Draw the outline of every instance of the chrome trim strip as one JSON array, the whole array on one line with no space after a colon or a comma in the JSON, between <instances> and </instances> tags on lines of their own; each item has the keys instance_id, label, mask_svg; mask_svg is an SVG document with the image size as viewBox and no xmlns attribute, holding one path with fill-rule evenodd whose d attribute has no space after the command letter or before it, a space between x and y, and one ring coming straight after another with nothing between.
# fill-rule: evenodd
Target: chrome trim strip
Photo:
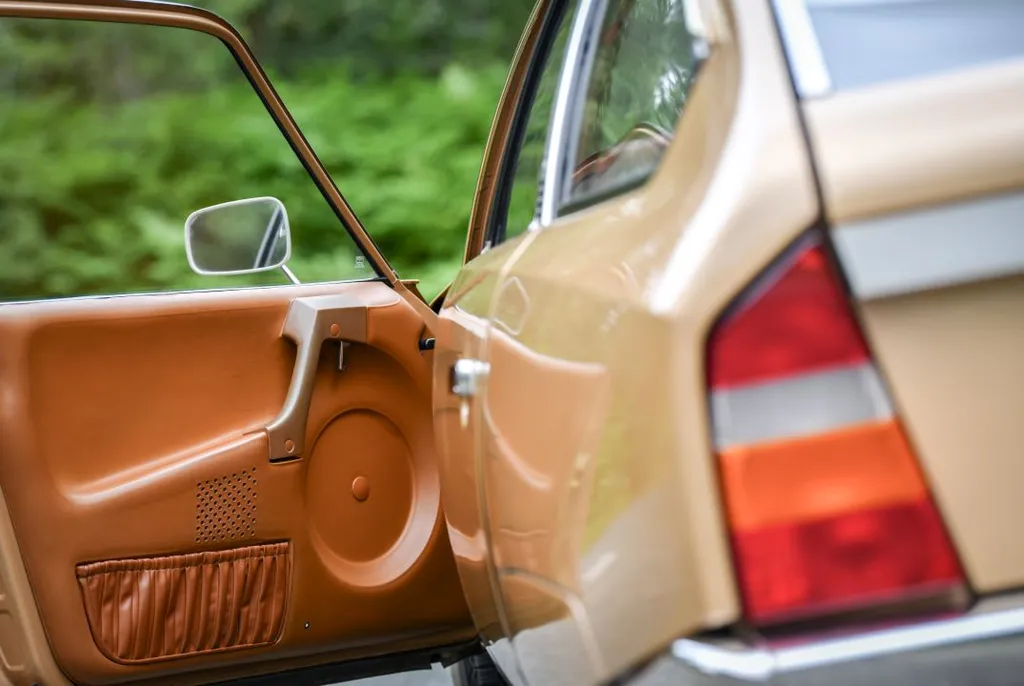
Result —
<instances>
[{"instance_id":1,"label":"chrome trim strip","mask_svg":"<svg viewBox=\"0 0 1024 686\"><path fill-rule=\"evenodd\" d=\"M604 18L609 10L610 0L598 0L590 10L586 25L578 63L576 69L571 76L572 81L568 115L566 122L566 136L561 154L560 176L558 182L555 217L564 212L565 208L571 194L571 179L576 171L581 133L586 105L586 96L590 86L593 69L600 43L601 30Z\"/></svg>"},{"instance_id":2,"label":"chrome trim strip","mask_svg":"<svg viewBox=\"0 0 1024 686\"><path fill-rule=\"evenodd\" d=\"M873 364L866 362L854 366L809 373L752 385L714 391L711 395L713 434L716 448L720 451L737 446L783 439L798 438L889 418L894 414L888 395Z\"/></svg>"},{"instance_id":3,"label":"chrome trim strip","mask_svg":"<svg viewBox=\"0 0 1024 686\"><path fill-rule=\"evenodd\" d=\"M777 675L838 664L1004 637L1024 633L1024 607L929 622L912 626L878 631L851 637L824 640L793 647L777 649L729 649L690 639L681 639L673 643L672 654L678 660L706 675L723 675L749 682L764 682Z\"/></svg>"},{"instance_id":4,"label":"chrome trim strip","mask_svg":"<svg viewBox=\"0 0 1024 686\"><path fill-rule=\"evenodd\" d=\"M603 0L581 0L575 16L566 48L550 122L543 160L543 182L541 186L541 196L539 221L531 224L530 230L538 230L550 224L554 219L561 200L562 180L564 176L563 159L567 144L568 123L573 111L573 104L579 70L584 57L583 50L589 27L595 7L603 4Z\"/></svg>"},{"instance_id":5,"label":"chrome trim strip","mask_svg":"<svg viewBox=\"0 0 1024 686\"><path fill-rule=\"evenodd\" d=\"M883 216L840 225L833 232L835 249L855 297L867 301L1001 277L1024 272L1024 191Z\"/></svg>"},{"instance_id":6,"label":"chrome trim strip","mask_svg":"<svg viewBox=\"0 0 1024 686\"><path fill-rule=\"evenodd\" d=\"M815 32L805 0L772 0L785 51L787 54L797 93L802 98L814 98L824 96L832 90L831 80L821 47Z\"/></svg>"}]
</instances>

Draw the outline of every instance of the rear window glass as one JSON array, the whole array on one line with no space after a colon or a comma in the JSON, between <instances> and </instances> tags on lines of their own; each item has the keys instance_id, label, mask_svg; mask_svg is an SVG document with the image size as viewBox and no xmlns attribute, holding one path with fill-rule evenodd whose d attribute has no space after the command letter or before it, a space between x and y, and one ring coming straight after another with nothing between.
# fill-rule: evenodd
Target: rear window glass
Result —
<instances>
[{"instance_id":1,"label":"rear window glass","mask_svg":"<svg viewBox=\"0 0 1024 686\"><path fill-rule=\"evenodd\" d=\"M1024 56L1024 0L807 0L808 11L827 67L833 91L855 88L882 82L911 78Z\"/></svg>"},{"instance_id":2,"label":"rear window glass","mask_svg":"<svg viewBox=\"0 0 1024 686\"><path fill-rule=\"evenodd\" d=\"M642 184L655 170L672 139L674 130L708 50L704 41L690 33L686 15L686 3L681 0L611 0L595 39L596 48L579 114L579 123L570 157L573 161L566 201L568 211Z\"/></svg>"}]
</instances>

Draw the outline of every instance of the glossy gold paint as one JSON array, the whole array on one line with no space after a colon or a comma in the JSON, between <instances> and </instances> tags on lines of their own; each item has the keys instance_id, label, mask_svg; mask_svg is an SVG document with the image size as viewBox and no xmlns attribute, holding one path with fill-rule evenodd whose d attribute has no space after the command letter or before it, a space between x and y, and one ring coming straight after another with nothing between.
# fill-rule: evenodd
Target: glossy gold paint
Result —
<instances>
[{"instance_id":1,"label":"glossy gold paint","mask_svg":"<svg viewBox=\"0 0 1024 686\"><path fill-rule=\"evenodd\" d=\"M980 592L998 591L1024 584L1024 548L1019 543L1018 522L1024 514L1024 500L1020 496L1024 467L1018 448L1024 441L1020 397L1024 366L1024 278L1019 275L880 299L861 305L863 323L907 431L924 468L973 588ZM830 219L836 224L894 212L930 207L1024 189L1024 59L852 92L804 106Z\"/></svg>"},{"instance_id":2,"label":"glossy gold paint","mask_svg":"<svg viewBox=\"0 0 1024 686\"><path fill-rule=\"evenodd\" d=\"M479 453L450 453L443 467L465 473L468 462L480 464L481 515L496 576L496 595L504 607L506 637L513 639L518 670L531 683L578 683L609 678L683 634L732 622L739 613L708 438L703 365L705 335L724 307L786 245L813 223L818 211L809 161L785 64L767 3L744 3L743 12L727 14L729 31L722 27L660 170L641 189L566 217L482 256L487 259L500 250L506 262L493 289L484 345L477 350L493 367L476 415Z\"/></svg>"},{"instance_id":3,"label":"glossy gold paint","mask_svg":"<svg viewBox=\"0 0 1024 686\"><path fill-rule=\"evenodd\" d=\"M768 4L733 1L715 32L716 44L658 173L645 186L518 239L495 287L483 353L493 367L478 415L481 457L451 455L450 460L482 460L482 511L508 636L514 642L517 674L534 685L608 679L660 649L674 638L734 622L739 612L707 426L704 345L709 328L742 288L823 214L832 224L1024 188L1024 62L1018 61L834 95L802 106L810 139L806 141ZM974 586L984 593L1024 582L1024 557L1014 535L1024 471L1014 449L1022 440L1016 379L1024 378L1019 352L1024 346L1024 288L1019 276L861 304L864 326ZM814 149L826 206L818 207L809 150ZM949 385L970 403L950 403Z\"/></svg>"}]
</instances>

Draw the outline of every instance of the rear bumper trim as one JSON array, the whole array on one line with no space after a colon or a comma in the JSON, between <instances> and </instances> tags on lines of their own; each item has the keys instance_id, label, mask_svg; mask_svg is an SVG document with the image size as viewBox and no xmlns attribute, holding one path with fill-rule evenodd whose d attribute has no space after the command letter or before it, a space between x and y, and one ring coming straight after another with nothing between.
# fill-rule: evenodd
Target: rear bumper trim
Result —
<instances>
[{"instance_id":1,"label":"rear bumper trim","mask_svg":"<svg viewBox=\"0 0 1024 686\"><path fill-rule=\"evenodd\" d=\"M787 647L732 649L692 639L680 639L673 643L671 653L676 660L702 674L710 676L724 676L747 682L764 682L781 675L877 658L1003 638L1017 634L1024 634L1024 607L968 615L897 628L880 630L849 637L824 639Z\"/></svg>"}]
</instances>

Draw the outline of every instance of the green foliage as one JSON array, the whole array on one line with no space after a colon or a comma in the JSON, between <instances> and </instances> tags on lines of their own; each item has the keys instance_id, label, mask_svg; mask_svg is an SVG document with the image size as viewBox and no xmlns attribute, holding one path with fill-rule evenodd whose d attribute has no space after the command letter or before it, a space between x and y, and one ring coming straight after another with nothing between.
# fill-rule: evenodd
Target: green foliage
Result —
<instances>
[{"instance_id":1,"label":"green foliage","mask_svg":"<svg viewBox=\"0 0 1024 686\"><path fill-rule=\"evenodd\" d=\"M377 87L334 79L326 89L319 80L311 84L294 84L282 91L288 101L303 104L295 111L313 145L379 246L399 271L415 277L415 267L461 255L478 171L497 97L506 72L503 66L472 70L452 64L436 78L397 77Z\"/></svg>"},{"instance_id":2,"label":"green foliage","mask_svg":"<svg viewBox=\"0 0 1024 686\"><path fill-rule=\"evenodd\" d=\"M277 272L247 277L198 277L189 271L183 248L183 222L188 213L203 206L245 197L272 195L286 203L293 232L293 269L303 281L369 278L371 271L358 268L354 246L220 43L206 36L168 28L6 19L0 25L0 83L6 87L0 111L0 236L0 299L219 287L283 281ZM460 262L479 163L509 56L529 8L460 0L441 6L433 2L210 0L205 5L235 20L260 55L303 131L385 254L404 278L423 278L421 288L429 297L452 278Z\"/></svg>"},{"instance_id":3,"label":"green foliage","mask_svg":"<svg viewBox=\"0 0 1024 686\"><path fill-rule=\"evenodd\" d=\"M453 63L477 64L506 63L511 58L534 0L194 0L193 4L212 10L229 20L239 29L262 62L273 67L277 75L289 78L301 74L310 67L345 68L359 81L385 79L398 74L437 74Z\"/></svg>"}]
</instances>

